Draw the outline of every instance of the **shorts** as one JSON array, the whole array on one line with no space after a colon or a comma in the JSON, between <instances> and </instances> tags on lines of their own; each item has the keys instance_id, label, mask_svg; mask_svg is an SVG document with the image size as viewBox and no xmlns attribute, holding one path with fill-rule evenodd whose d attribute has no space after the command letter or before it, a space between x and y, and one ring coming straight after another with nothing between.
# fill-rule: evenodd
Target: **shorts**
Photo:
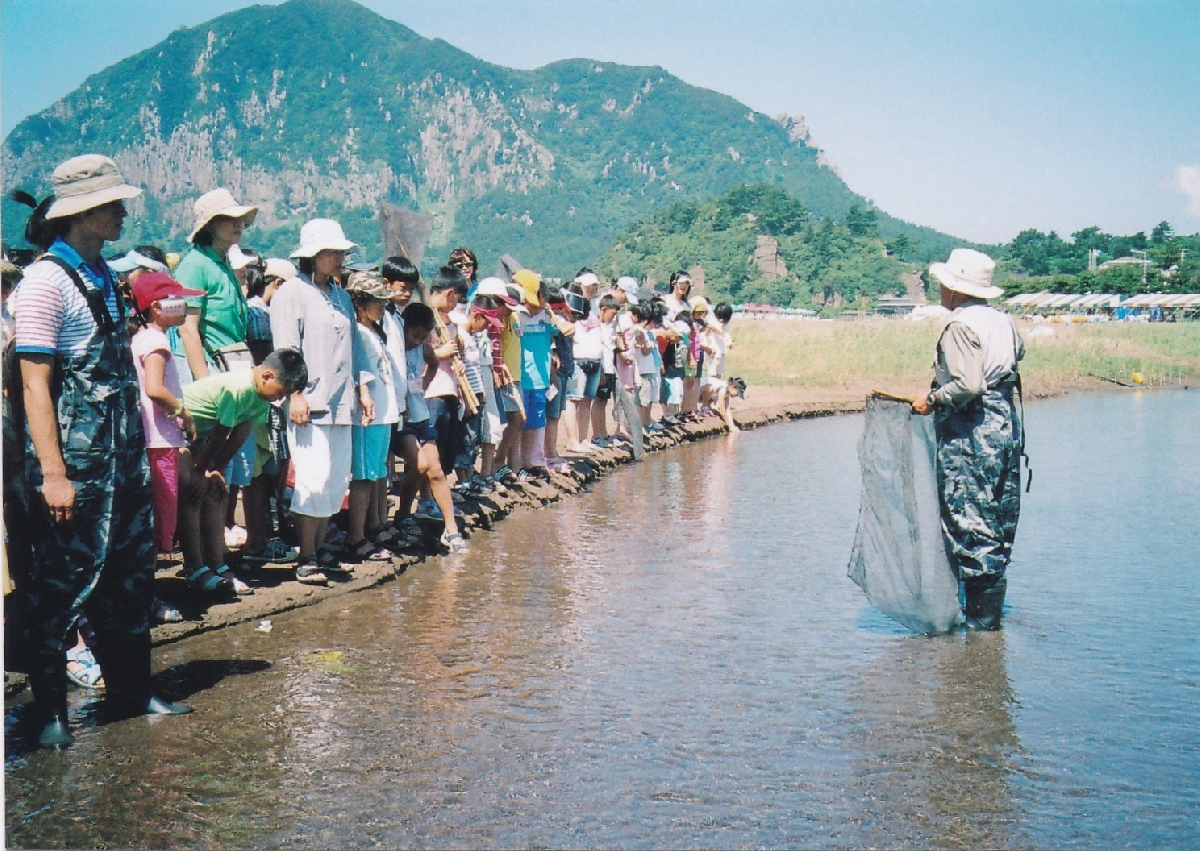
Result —
<instances>
[{"instance_id":1,"label":"shorts","mask_svg":"<svg viewBox=\"0 0 1200 851\"><path fill-rule=\"evenodd\" d=\"M568 386L568 397L573 400L592 399L596 398L601 381L602 373L600 360L576 360L575 369Z\"/></svg>"},{"instance_id":2,"label":"shorts","mask_svg":"<svg viewBox=\"0 0 1200 851\"><path fill-rule=\"evenodd\" d=\"M500 410L506 413L517 412L523 412L524 410L520 384L516 382L512 382L507 385L496 388L496 395L500 405Z\"/></svg>"},{"instance_id":3,"label":"shorts","mask_svg":"<svg viewBox=\"0 0 1200 851\"><path fill-rule=\"evenodd\" d=\"M662 382L663 389L660 397L663 404L677 406L683 404L683 377L665 377Z\"/></svg>"},{"instance_id":4,"label":"shorts","mask_svg":"<svg viewBox=\"0 0 1200 851\"><path fill-rule=\"evenodd\" d=\"M612 398L616 377L615 373L604 373L601 379L596 392L595 398L607 401Z\"/></svg>"},{"instance_id":5,"label":"shorts","mask_svg":"<svg viewBox=\"0 0 1200 851\"><path fill-rule=\"evenodd\" d=\"M531 389L523 390L523 396L526 420L525 418L524 430L535 430L545 428L546 424L546 389Z\"/></svg>"},{"instance_id":6,"label":"shorts","mask_svg":"<svg viewBox=\"0 0 1200 851\"><path fill-rule=\"evenodd\" d=\"M635 389L634 396L635 404L641 407L649 407L655 402L659 401L661 389L660 376L656 374L642 374L642 384Z\"/></svg>"},{"instance_id":7,"label":"shorts","mask_svg":"<svg viewBox=\"0 0 1200 851\"><path fill-rule=\"evenodd\" d=\"M257 449L256 437L258 426L256 425L251 431L246 440L234 455L223 472L228 487L245 487L251 484L256 471ZM260 470L262 465L258 465Z\"/></svg>"},{"instance_id":8,"label":"shorts","mask_svg":"<svg viewBox=\"0 0 1200 851\"><path fill-rule=\"evenodd\" d=\"M377 481L387 477L387 457L392 426L388 424L373 424L365 426L352 426L352 464L351 477L352 481Z\"/></svg>"},{"instance_id":9,"label":"shorts","mask_svg":"<svg viewBox=\"0 0 1200 851\"><path fill-rule=\"evenodd\" d=\"M546 415L548 419L559 419L562 415L565 409L567 394L568 379L566 375L560 373L556 378L553 384L558 390L553 399L547 399Z\"/></svg>"},{"instance_id":10,"label":"shorts","mask_svg":"<svg viewBox=\"0 0 1200 851\"><path fill-rule=\"evenodd\" d=\"M401 437L412 437L422 446L437 442L437 432L432 420L426 419L415 422L406 421L400 432ZM395 454L401 454L398 450Z\"/></svg>"}]
</instances>

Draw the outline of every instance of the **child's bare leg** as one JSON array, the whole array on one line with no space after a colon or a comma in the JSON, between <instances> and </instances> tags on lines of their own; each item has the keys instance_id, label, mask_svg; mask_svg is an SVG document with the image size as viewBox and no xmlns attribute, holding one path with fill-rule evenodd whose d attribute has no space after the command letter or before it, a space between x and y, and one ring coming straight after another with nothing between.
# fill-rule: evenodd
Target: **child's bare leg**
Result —
<instances>
[{"instance_id":1,"label":"child's bare leg","mask_svg":"<svg viewBox=\"0 0 1200 851\"><path fill-rule=\"evenodd\" d=\"M450 534L458 534L458 529L455 517L452 497L449 485L442 470L436 444L430 443L421 448L420 456L422 467L421 472L426 476L435 501L441 511L445 525L445 533Z\"/></svg>"},{"instance_id":2,"label":"child's bare leg","mask_svg":"<svg viewBox=\"0 0 1200 851\"><path fill-rule=\"evenodd\" d=\"M491 443L483 443L481 447L481 462L480 469L482 475L487 476L495 472L496 445Z\"/></svg>"},{"instance_id":3,"label":"child's bare leg","mask_svg":"<svg viewBox=\"0 0 1200 851\"><path fill-rule=\"evenodd\" d=\"M365 527L372 494L374 487L374 482L363 480L349 482L349 510L347 540L348 544L357 545L365 539Z\"/></svg>"},{"instance_id":4,"label":"child's bare leg","mask_svg":"<svg viewBox=\"0 0 1200 851\"><path fill-rule=\"evenodd\" d=\"M403 439L402 450L405 466L404 476L401 483L399 504L396 516L401 519L410 515L412 508L413 502L424 479L420 457L420 447L415 437L406 434Z\"/></svg>"},{"instance_id":5,"label":"child's bare leg","mask_svg":"<svg viewBox=\"0 0 1200 851\"><path fill-rule=\"evenodd\" d=\"M367 518L368 528L377 529L387 525L387 479L383 478L373 482L372 496Z\"/></svg>"},{"instance_id":6,"label":"child's bare leg","mask_svg":"<svg viewBox=\"0 0 1200 851\"><path fill-rule=\"evenodd\" d=\"M559 418L547 418L547 424L545 428L543 444L543 455L547 458L554 458L558 456L557 448L558 444L558 434Z\"/></svg>"},{"instance_id":7,"label":"child's bare leg","mask_svg":"<svg viewBox=\"0 0 1200 851\"><path fill-rule=\"evenodd\" d=\"M597 398L592 401L590 409L592 432L592 437L600 437L607 436L608 433L606 411L606 406L607 400L601 398Z\"/></svg>"},{"instance_id":8,"label":"child's bare leg","mask_svg":"<svg viewBox=\"0 0 1200 851\"><path fill-rule=\"evenodd\" d=\"M302 563L309 559L315 558L317 549L323 540L328 518L320 518L294 513L293 520L299 551L298 559Z\"/></svg>"},{"instance_id":9,"label":"child's bare leg","mask_svg":"<svg viewBox=\"0 0 1200 851\"><path fill-rule=\"evenodd\" d=\"M587 438L593 400L588 398L571 401L575 433L572 447L577 447L584 442Z\"/></svg>"},{"instance_id":10,"label":"child's bare leg","mask_svg":"<svg viewBox=\"0 0 1200 851\"><path fill-rule=\"evenodd\" d=\"M202 480L198 479L190 451L185 449L180 451L178 466L178 484L179 490L177 532L183 556L185 573L189 575L205 565L203 538L201 532L201 514L203 501Z\"/></svg>"}]
</instances>

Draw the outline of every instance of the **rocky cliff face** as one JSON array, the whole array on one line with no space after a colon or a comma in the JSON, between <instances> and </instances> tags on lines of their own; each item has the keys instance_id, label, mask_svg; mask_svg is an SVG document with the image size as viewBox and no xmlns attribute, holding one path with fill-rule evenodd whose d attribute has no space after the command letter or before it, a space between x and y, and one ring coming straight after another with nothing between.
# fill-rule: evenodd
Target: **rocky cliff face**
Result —
<instances>
[{"instance_id":1,"label":"rocky cliff face","mask_svg":"<svg viewBox=\"0 0 1200 851\"><path fill-rule=\"evenodd\" d=\"M147 190L132 206L125 243L153 240L176 249L191 226L191 203L201 193L220 185L261 210L247 243L276 254L294 246L300 223L319 214L340 219L370 258L379 256L377 209L383 200L435 215L431 256L454 244L471 244L484 256L510 251L527 264L565 275L605 250L620 226L666 202L722 192L739 182L771 181L801 196L814 212L837 215L857 199L831 171L819 165L802 118L771 121L725 96L688 86L660 70L578 60L523 73L492 66L440 42L426 39L347 0L293 0L280 6L247 8L184 31L100 73L50 109L19 124L5 141L1 156L7 185L45 192L53 165L80 152L112 155L130 181ZM4 240L19 245L24 212L4 202Z\"/></svg>"}]
</instances>

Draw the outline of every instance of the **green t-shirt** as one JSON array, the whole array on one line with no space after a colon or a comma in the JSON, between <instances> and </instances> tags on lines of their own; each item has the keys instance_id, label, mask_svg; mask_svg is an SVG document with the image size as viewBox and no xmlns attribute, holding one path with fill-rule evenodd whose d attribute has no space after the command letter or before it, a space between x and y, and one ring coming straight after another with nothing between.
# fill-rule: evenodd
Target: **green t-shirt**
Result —
<instances>
[{"instance_id":1,"label":"green t-shirt","mask_svg":"<svg viewBox=\"0 0 1200 851\"><path fill-rule=\"evenodd\" d=\"M269 415L269 403L259 396L254 384L254 370L241 369L226 373L216 373L187 385L183 392L183 400L192 417L199 438L207 437L218 424L232 428L244 423L267 423Z\"/></svg>"},{"instance_id":2,"label":"green t-shirt","mask_svg":"<svg viewBox=\"0 0 1200 851\"><path fill-rule=\"evenodd\" d=\"M236 343L245 343L247 336L247 304L239 283L226 258L220 256L210 247L203 246L195 248L186 255L174 271L173 277L185 287L205 291L205 295L186 299L189 307L200 307L200 330L206 346L214 352ZM172 328L171 340L173 353L181 356L185 354L177 332Z\"/></svg>"}]
</instances>

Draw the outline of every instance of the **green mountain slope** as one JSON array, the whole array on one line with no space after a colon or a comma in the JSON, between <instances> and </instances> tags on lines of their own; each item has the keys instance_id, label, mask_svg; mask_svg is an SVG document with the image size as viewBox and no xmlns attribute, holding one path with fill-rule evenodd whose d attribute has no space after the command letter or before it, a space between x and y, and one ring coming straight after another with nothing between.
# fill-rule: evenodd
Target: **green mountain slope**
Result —
<instances>
[{"instance_id":1,"label":"green mountain slope","mask_svg":"<svg viewBox=\"0 0 1200 851\"><path fill-rule=\"evenodd\" d=\"M720 194L741 183L770 183L800 198L815 215L840 218L851 205L864 203L833 172L817 163L818 152L789 135L790 128L723 95L688 85L659 68L631 67L581 60L563 61L529 72L488 64L442 41L427 39L348 0L293 0L281 6L253 6L171 34L166 40L89 78L77 91L13 129L0 152L7 186L47 192L49 172L57 162L81 152L105 152L118 162L128 179L148 191L131 205L125 243L153 241L178 250L191 225L191 202L201 193L220 184L262 209L247 244L275 254L294 247L301 222L318 215L336 217L370 260L380 255L377 207L384 200L435 215L427 257L440 258L455 244L474 246L486 268L504 251L551 274L567 274L607 250L626 224L670 203ZM936 254L950 238L879 215L883 234L906 233ZM4 200L3 237L18 245L26 211Z\"/></svg>"}]
</instances>

